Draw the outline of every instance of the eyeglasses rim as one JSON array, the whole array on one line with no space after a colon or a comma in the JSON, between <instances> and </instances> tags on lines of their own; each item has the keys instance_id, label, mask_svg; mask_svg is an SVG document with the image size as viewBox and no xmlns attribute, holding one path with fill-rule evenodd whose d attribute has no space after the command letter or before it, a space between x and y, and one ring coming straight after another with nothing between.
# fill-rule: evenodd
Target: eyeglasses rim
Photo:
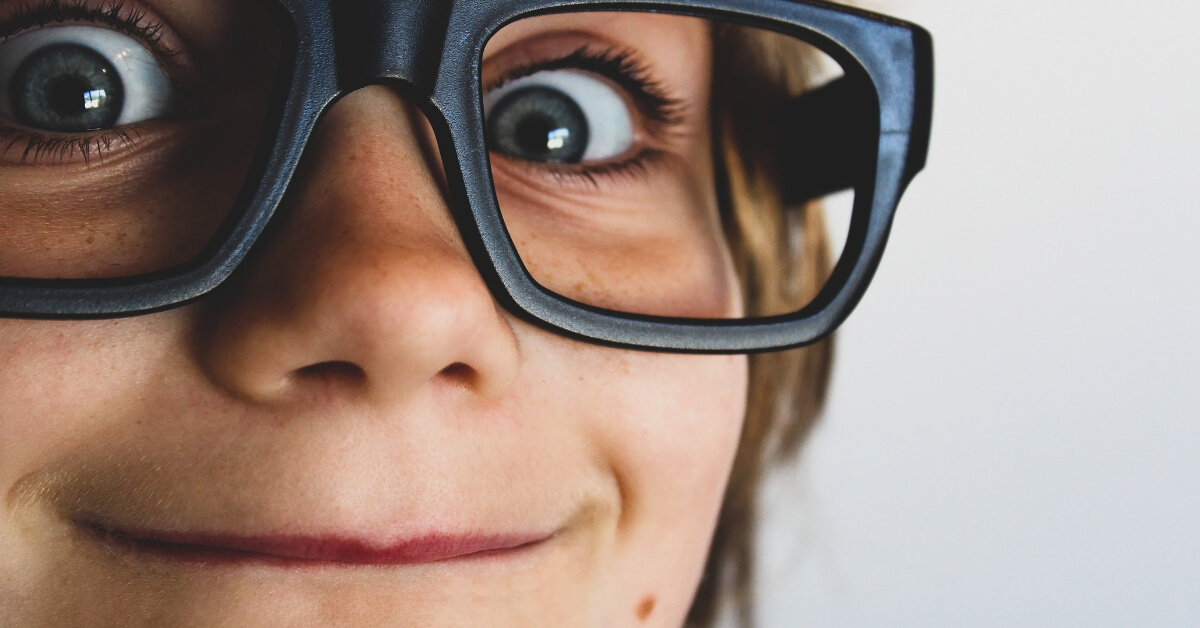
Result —
<instances>
[{"instance_id":1,"label":"eyeglasses rim","mask_svg":"<svg viewBox=\"0 0 1200 628\"><path fill-rule=\"evenodd\" d=\"M376 76L376 82L395 85L427 115L437 135L448 177L452 214L483 278L500 304L527 321L568 337L617 347L691 353L749 353L805 346L828 336L855 308L876 270L902 193L925 163L932 107L932 40L926 31L917 25L870 12L813 0L495 0L487 3L454 3L446 19L444 42L432 81L423 86L419 77ZM562 297L539 285L526 270L504 225L494 191L482 127L481 66L483 46L497 31L513 21L536 15L576 11L657 11L736 22L799 37L832 56L849 72L859 72L874 87L881 106L875 175L858 188L846 253L815 302L797 313L756 319L684 319L638 315L597 308ZM339 85L337 60L316 54L337 46L329 0L271 0L293 30L284 35L287 56L281 65L275 135L264 138L255 186L248 186L223 230L204 253L189 264L145 275L111 279L0 279L0 316L35 318L109 318L151 313L190 303L219 287L240 267L281 203L308 140L323 114L339 97L360 86ZM382 11L393 0L382 0L373 7ZM408 3L406 13L420 14Z\"/></svg>"}]
</instances>

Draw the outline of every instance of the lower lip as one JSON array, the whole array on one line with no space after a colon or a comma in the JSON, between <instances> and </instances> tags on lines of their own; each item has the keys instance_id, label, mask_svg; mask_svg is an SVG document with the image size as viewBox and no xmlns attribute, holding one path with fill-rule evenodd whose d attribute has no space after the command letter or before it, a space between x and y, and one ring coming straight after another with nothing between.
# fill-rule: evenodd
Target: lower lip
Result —
<instances>
[{"instance_id":1,"label":"lower lip","mask_svg":"<svg viewBox=\"0 0 1200 628\"><path fill-rule=\"evenodd\" d=\"M89 523L79 523L80 528L102 543L136 553L181 562L207 564L242 564L249 563L288 567L372 565L379 566L419 565L465 560L474 560L512 556L532 550L555 536L542 534L468 535L463 536L431 534L385 546L369 545L357 539L331 536L247 536L128 531L116 530Z\"/></svg>"}]
</instances>

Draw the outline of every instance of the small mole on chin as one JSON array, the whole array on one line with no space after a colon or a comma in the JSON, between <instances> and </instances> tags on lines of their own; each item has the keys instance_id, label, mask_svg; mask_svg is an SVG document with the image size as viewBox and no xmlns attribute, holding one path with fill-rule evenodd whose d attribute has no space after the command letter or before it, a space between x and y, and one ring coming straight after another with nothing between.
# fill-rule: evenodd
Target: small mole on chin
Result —
<instances>
[{"instance_id":1,"label":"small mole on chin","mask_svg":"<svg viewBox=\"0 0 1200 628\"><path fill-rule=\"evenodd\" d=\"M638 605L637 612L637 616L640 621L646 621L654 611L656 604L656 600L654 596L648 596Z\"/></svg>"}]
</instances>

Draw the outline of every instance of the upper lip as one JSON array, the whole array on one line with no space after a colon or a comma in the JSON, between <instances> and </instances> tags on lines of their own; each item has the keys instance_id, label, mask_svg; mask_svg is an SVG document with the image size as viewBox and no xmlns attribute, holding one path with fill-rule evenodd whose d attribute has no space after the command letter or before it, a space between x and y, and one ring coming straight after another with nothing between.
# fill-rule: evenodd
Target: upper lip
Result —
<instances>
[{"instance_id":1,"label":"upper lip","mask_svg":"<svg viewBox=\"0 0 1200 628\"><path fill-rule=\"evenodd\" d=\"M80 525L87 531L101 536L108 542L120 544L141 551L211 560L215 559L280 561L295 563L337 563L367 565L409 565L430 563L521 548L534 545L554 537L554 533L528 532L478 533L456 533L435 531L383 542L352 536L333 534L284 534L250 535L201 532L180 532L121 528L81 521Z\"/></svg>"}]
</instances>

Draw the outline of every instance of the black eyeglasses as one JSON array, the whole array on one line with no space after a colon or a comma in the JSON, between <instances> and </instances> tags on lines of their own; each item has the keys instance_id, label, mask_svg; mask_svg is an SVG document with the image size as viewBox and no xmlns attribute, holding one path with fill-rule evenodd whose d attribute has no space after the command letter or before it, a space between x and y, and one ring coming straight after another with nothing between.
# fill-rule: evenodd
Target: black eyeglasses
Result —
<instances>
[{"instance_id":1,"label":"black eyeglasses","mask_svg":"<svg viewBox=\"0 0 1200 628\"><path fill-rule=\"evenodd\" d=\"M879 262L902 191L925 163L931 115L932 43L924 29L902 21L824 2L784 0L498 0L450 3L439 0L263 0L246 3L235 43L187 51L151 13L49 3L22 8L0 24L0 186L0 314L19 317L92 318L147 313L185 304L217 288L237 270L293 185L305 146L326 111L346 93L377 83L393 88L424 113L433 128L447 178L449 206L468 250L497 302L528 321L581 340L625 347L703 353L766 351L807 345L834 331L861 298ZM821 210L839 206L847 208L839 221Z\"/></svg>"}]
</instances>

